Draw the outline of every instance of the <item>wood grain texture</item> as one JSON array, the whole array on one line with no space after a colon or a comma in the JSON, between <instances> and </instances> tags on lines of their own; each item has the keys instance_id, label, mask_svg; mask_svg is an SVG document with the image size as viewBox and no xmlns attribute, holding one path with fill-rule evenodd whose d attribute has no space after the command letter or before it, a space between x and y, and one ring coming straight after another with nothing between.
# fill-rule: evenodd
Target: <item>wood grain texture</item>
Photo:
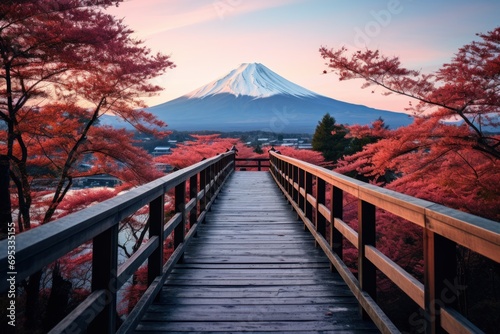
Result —
<instances>
[{"instance_id":1,"label":"wood grain texture","mask_svg":"<svg viewBox=\"0 0 500 334\"><path fill-rule=\"evenodd\" d=\"M233 333L237 332L310 333L379 333L374 324L359 318L357 301L339 275L331 272L328 259L315 245L313 237L302 226L267 172L237 172L231 176L206 218L206 224L200 226L197 236L189 245L184 256L184 263L178 263L167 279L158 302L151 306L136 329L136 333Z\"/></svg>"}]
</instances>

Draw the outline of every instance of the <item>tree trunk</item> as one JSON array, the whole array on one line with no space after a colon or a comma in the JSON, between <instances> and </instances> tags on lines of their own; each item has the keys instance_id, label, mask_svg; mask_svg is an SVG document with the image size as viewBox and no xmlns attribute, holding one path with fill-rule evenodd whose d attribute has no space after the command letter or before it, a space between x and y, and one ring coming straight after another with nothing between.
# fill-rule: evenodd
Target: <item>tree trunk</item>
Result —
<instances>
[{"instance_id":1,"label":"tree trunk","mask_svg":"<svg viewBox=\"0 0 500 334\"><path fill-rule=\"evenodd\" d=\"M10 193L10 180L9 173L10 167L9 160L8 156L1 155L0 158L0 239L3 239L8 234L8 230L12 222L11 208Z\"/></svg>"}]
</instances>

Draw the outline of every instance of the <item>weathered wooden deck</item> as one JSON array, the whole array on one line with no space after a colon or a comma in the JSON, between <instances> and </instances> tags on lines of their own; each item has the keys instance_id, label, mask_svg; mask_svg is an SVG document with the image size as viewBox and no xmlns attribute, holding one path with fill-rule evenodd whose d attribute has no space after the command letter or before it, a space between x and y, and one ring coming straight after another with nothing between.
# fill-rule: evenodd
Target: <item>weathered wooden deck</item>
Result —
<instances>
[{"instance_id":1,"label":"weathered wooden deck","mask_svg":"<svg viewBox=\"0 0 500 334\"><path fill-rule=\"evenodd\" d=\"M354 333L379 332L372 323L360 319L357 301L339 275L331 272L328 259L315 245L313 237L303 228L268 172L236 172L231 176L206 219L206 224L200 227L197 238L189 244L183 263L177 264L165 283L159 301L152 305L136 329L136 333L192 332L243 332Z\"/></svg>"}]
</instances>

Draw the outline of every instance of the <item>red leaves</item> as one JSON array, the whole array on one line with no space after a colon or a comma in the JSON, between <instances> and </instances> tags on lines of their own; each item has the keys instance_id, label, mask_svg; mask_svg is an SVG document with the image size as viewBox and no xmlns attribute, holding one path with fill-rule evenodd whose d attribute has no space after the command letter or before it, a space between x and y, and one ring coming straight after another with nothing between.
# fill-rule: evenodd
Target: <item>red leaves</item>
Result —
<instances>
[{"instance_id":1,"label":"red leaves","mask_svg":"<svg viewBox=\"0 0 500 334\"><path fill-rule=\"evenodd\" d=\"M50 177L58 180L52 204L47 211L45 222L49 221L67 191L73 177L94 173L109 173L136 184L151 180L159 175L151 165L151 158L143 151L133 146L131 134L109 128L97 128L97 118L106 113L111 113L120 117L141 131L160 136L168 134L164 131L165 124L142 110L145 105L141 98L155 94L163 88L151 84L150 80L174 66L167 55L154 54L139 41L132 37L133 32L119 20L104 12L104 8L122 2L118 0L86 1L78 0L7 1L0 4L1 21L0 26L0 96L0 118L7 126L7 141L2 150L14 164L12 168L19 194L23 223L19 225L29 229L29 205L32 201L29 182L32 171L36 171L36 177ZM92 170L83 172L78 169L78 164L92 155Z\"/></svg>"},{"instance_id":2,"label":"red leaves","mask_svg":"<svg viewBox=\"0 0 500 334\"><path fill-rule=\"evenodd\" d=\"M373 180L388 182L394 181L387 186L392 189L496 220L500 220L500 211L498 207L500 176L500 135L487 133L500 126L500 95L498 90L500 79L500 27L479 36L482 40L466 45L460 49L450 62L435 73L425 74L402 67L398 58L382 56L378 51L367 50L350 53L344 47L337 50L319 49L322 57L328 60L327 67L344 79L360 78L365 80L365 87L376 85L386 88L387 92L408 96L419 101L414 107L410 101L410 109L420 116L409 126L390 131L374 124L371 128L364 126L353 126L349 128L351 137L360 137L374 135L382 139L375 143L366 145L362 151L344 159L338 163L337 170L344 173L353 172L367 176ZM456 119L461 120L461 125L446 123Z\"/></svg>"},{"instance_id":3,"label":"red leaves","mask_svg":"<svg viewBox=\"0 0 500 334\"><path fill-rule=\"evenodd\" d=\"M195 140L186 142L178 145L173 151L171 155L157 157L154 161L158 162L167 163L179 169L187 167L204 159L209 158L226 151L230 149L233 145L237 145L240 139L230 138L220 138L220 134L215 134L213 135L191 135Z\"/></svg>"},{"instance_id":4,"label":"red leaves","mask_svg":"<svg viewBox=\"0 0 500 334\"><path fill-rule=\"evenodd\" d=\"M473 148L490 155L495 159L500 159L500 139L494 136L490 136L485 133L486 127L495 128L500 127L500 96L498 88L500 79L500 27L486 34L480 34L482 41L474 42L461 48L449 64L444 64L442 68L433 74L425 74L402 67L398 57L391 57L382 56L378 50L371 50L359 51L349 54L347 49L343 47L337 50L330 50L324 47L320 48L321 56L329 61L327 65L331 70L339 75L341 80L360 78L365 80L363 88L376 85L386 88L387 92L408 96L417 100L418 104L408 109L424 117L435 117L440 121L449 120L451 116L457 117L469 127L472 132L464 131L464 140L468 141L475 140Z\"/></svg>"},{"instance_id":5,"label":"red leaves","mask_svg":"<svg viewBox=\"0 0 500 334\"><path fill-rule=\"evenodd\" d=\"M343 173L355 172L379 181L383 179L387 182L394 180L386 186L399 192L404 193L495 220L500 220L500 209L497 204L500 197L500 167L498 161L475 149L475 142L468 127L443 124L436 119L417 119L412 125L392 131L387 130L382 139L375 143L366 145L362 151L345 158L338 163L336 171ZM356 135L370 133L369 129L354 126ZM393 176L387 180L388 174Z\"/></svg>"}]
</instances>

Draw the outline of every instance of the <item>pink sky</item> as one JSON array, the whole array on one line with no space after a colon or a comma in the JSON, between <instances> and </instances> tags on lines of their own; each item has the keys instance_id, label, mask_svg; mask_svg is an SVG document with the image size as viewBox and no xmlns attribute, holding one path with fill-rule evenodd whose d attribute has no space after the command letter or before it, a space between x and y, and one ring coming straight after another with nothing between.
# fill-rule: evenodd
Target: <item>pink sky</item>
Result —
<instances>
[{"instance_id":1,"label":"pink sky","mask_svg":"<svg viewBox=\"0 0 500 334\"><path fill-rule=\"evenodd\" d=\"M243 62L259 62L291 81L315 92L335 99L382 109L401 111L409 104L407 98L381 96L382 90L361 89L361 81L339 82L333 74L325 75L320 74L326 68L318 50L320 46L335 48L344 45L353 48L379 48L384 54L399 56L405 66L426 72L433 71L449 60L460 47L476 39L475 33L490 31L500 24L500 1L494 0L469 1L465 0L418 0L385 0L381 1L365 0L350 1L327 0L128 0L109 12L122 19L152 51L170 55L177 67L154 81L165 89L160 95L147 100L150 106L171 100L190 92L222 76Z\"/></svg>"}]
</instances>

